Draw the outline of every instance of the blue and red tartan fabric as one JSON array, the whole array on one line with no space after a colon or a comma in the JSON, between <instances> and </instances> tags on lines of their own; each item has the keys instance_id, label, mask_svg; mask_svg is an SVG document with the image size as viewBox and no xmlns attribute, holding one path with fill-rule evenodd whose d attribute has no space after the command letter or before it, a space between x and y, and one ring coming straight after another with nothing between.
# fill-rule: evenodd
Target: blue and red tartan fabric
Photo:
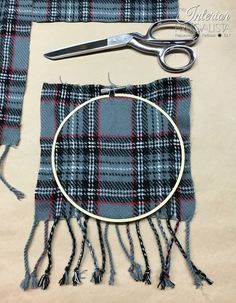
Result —
<instances>
[{"instance_id":1,"label":"blue and red tartan fabric","mask_svg":"<svg viewBox=\"0 0 236 303\"><path fill-rule=\"evenodd\" d=\"M23 100L25 89L27 76L31 27L33 21L40 22L52 22L56 21L79 22L91 22L95 21L108 22L152 22L166 18L174 18L178 16L178 0L135 0L131 1L123 0L92 0L94 1L86 0L84 1L72 0L2 0L0 2L0 144L11 146L18 145L20 138L20 130Z\"/></svg>"},{"instance_id":2,"label":"blue and red tartan fabric","mask_svg":"<svg viewBox=\"0 0 236 303\"><path fill-rule=\"evenodd\" d=\"M32 12L32 0L22 0L18 1L14 0L1 0L0 23L0 144L11 146L18 145L20 138L20 128L21 122L22 106L26 82L27 77L29 50L31 25L32 21L31 10Z\"/></svg>"},{"instance_id":3,"label":"blue and red tartan fabric","mask_svg":"<svg viewBox=\"0 0 236 303\"><path fill-rule=\"evenodd\" d=\"M172 126L156 109L134 98L126 97L119 98L116 94L106 99L90 103L66 122L58 138L56 150L57 174L66 190L80 206L94 214L114 218L125 218L142 214L159 203L170 190L177 177L180 159L179 144ZM72 242L71 255L58 285L80 285L85 274L81 268L86 246L89 251L95 267L90 281L99 285L109 272L109 286L115 283L116 266L113 259L113 246L109 243L108 228L115 228L120 245L128 261L128 271L132 280L152 284L151 273L152 269L145 243L146 237L142 236L141 225L138 220L134 223L145 265L144 269L134 255L136 247L129 223L126 224L124 234L119 224L105 224L96 219L100 247L93 246L89 237L89 217L84 215L66 200L57 186L53 176L51 164L51 153L53 140L56 130L67 115L79 105L93 97L100 96L107 87L96 85L49 84L44 83L41 100L41 158L35 197L35 216L33 225L24 250L25 275L20 286L24 289L39 287L44 290L48 288L53 265L52 244L59 221L66 222ZM173 119L180 131L183 138L186 155L185 169L181 182L171 200L157 212L146 220L154 237L159 253L161 270L157 276L157 284L161 289L174 288L175 284L170 280L171 254L173 243L177 246L185 260L196 287L200 287L205 282L212 285L211 280L193 263L190 257L190 221L194 213L195 203L190 161L190 119L189 115L191 91L189 78L166 78L142 85L131 85L120 88L118 92L143 97L160 106ZM44 248L31 272L29 262L29 249L39 221L44 221ZM77 235L70 222L76 219L82 234L79 257L73 271L72 267L77 245ZM181 221L186 221L186 245L184 249L176 235ZM46 254L49 262L43 274L38 281L39 268ZM165 219L167 226L165 230L160 219ZM53 223L48 236L48 226L51 219ZM171 218L176 221L175 226L170 223ZM99 251L101 255L99 263L97 255ZM166 250L162 243L161 237L166 245ZM124 240L125 233L129 243ZM91 232L95 232L93 225Z\"/></svg>"},{"instance_id":4,"label":"blue and red tartan fabric","mask_svg":"<svg viewBox=\"0 0 236 303\"><path fill-rule=\"evenodd\" d=\"M141 101L128 98L111 97L106 101L97 101L86 106L71 117L64 126L57 142L56 155L57 171L58 177L68 195L80 206L91 213L99 216L113 218L129 218L143 214L157 206L168 194L175 184L179 172L180 162L180 147L178 138L173 128L166 118L157 110ZM41 161L36 192L36 220L54 219L59 216L73 217L74 209L65 199L56 184L52 174L50 154L55 133L63 119L77 106L90 99L101 94L103 85L44 84L41 99ZM190 164L190 119L189 115L191 90L189 78L166 78L147 84L130 86L118 92L132 94L146 98L160 106L174 121L180 130L184 143L186 155L185 169L180 185L169 202L158 213L160 217L172 219L185 220L189 219L193 216L195 205L193 185Z\"/></svg>"},{"instance_id":5,"label":"blue and red tartan fabric","mask_svg":"<svg viewBox=\"0 0 236 303\"><path fill-rule=\"evenodd\" d=\"M154 22L161 19L172 18L176 18L178 15L178 0L98 0L87 0L83 1L73 0L67 1L69 0L49 0L45 1L39 0L34 0L34 20L38 22L46 22L65 21L72 22L76 21L89 22L95 21L102 22Z\"/></svg>"},{"instance_id":6,"label":"blue and red tartan fabric","mask_svg":"<svg viewBox=\"0 0 236 303\"><path fill-rule=\"evenodd\" d=\"M102 136L90 123L99 124L104 116L95 113L100 106L84 110L84 116L88 115L88 121L84 122L79 141L64 136L60 137L58 157L59 171L62 180L80 204L90 208L92 212L102 214L101 206L97 207L97 200L107 206L107 200L112 201L112 208L121 198L124 203L118 216L128 216L124 209L129 207L130 197L140 206L131 208L132 213L143 213L146 207L153 207L150 202L158 203L169 190L176 176L176 172L179 165L179 154L174 132L170 129L166 132L167 125L161 125L161 131L156 131L157 124L150 125L155 112L127 99L125 102L136 109L124 113L132 112L139 119L129 119L137 128L132 136L124 134L125 138L112 134L113 138ZM23 98L27 79L30 38L32 22L55 22L59 21L76 22L154 22L161 19L178 17L178 0L62 0L0 0L0 143L7 146L0 158L0 178L20 199L23 195L10 185L2 175L2 165L10 146L19 145ZM101 94L102 85L90 85L44 84L41 107L41 159L35 198L35 219L24 249L25 276L20 286L24 289L40 287L45 290L49 284L53 260L51 246L59 219L65 219L72 242L72 252L62 277L59 282L60 285L70 284L70 273L76 250L76 237L70 222L75 216L82 234L80 253L71 282L75 286L81 284L83 278L81 268L85 246L88 247L94 266L91 282L101 284L109 258L110 272L109 285L115 284L115 267L112 256L112 245L109 245L108 224L104 228L98 220L97 226L102 262L100 266L96 256L97 252L90 241L88 232L88 218L83 216L65 200L53 179L50 160L53 135L57 127L65 116L79 104L93 97ZM173 118L180 130L184 140L186 156L185 171L181 182L170 202L157 213L157 223L166 245L166 251L162 247L158 232L151 218L147 219L155 238L159 251L161 266L158 286L162 289L169 287L173 288L174 284L170 279L171 249L175 243L185 260L196 287L201 287L203 280L212 285L212 281L190 260L190 220L194 214L195 202L190 166L189 112L190 100L190 84L187 78L169 78L142 85L136 85L125 88L120 92L129 93L146 98L158 104ZM145 271L135 259L132 234L127 223L126 230L129 244L129 248L124 244L118 225L115 226L120 244L130 264L128 270L133 280L151 284L151 269L141 232L139 222L135 222L136 230L145 265ZM44 248L31 272L29 261L29 249L39 221L44 221ZM176 235L180 221L186 221L186 251L182 246ZM37 282L37 272L46 254L48 258L48 264L42 277ZM158 176L159 159L152 160L154 149L164 162L160 176ZM129 170L127 174L113 173L121 166L126 167L127 152L129 156L128 165ZM82 171L73 175L73 157L76 157L75 165L82 165ZM166 219L169 238L165 233L160 218ZM76 144L83 146L77 155L73 149ZM169 222L170 218L177 220L174 230ZM119 107L122 104L113 98L109 105L115 104ZM92 174L97 168L100 172L100 178ZM126 183L135 185L132 189L125 189ZM49 220L53 220L53 224L48 236ZM110 128L105 124L106 132L111 132ZM129 161L133 162L133 176ZM155 135L151 135L150 130L154 127ZM90 142L95 148L87 148ZM140 143L139 138L144 138L145 142ZM97 162L100 153L102 162ZM110 216L118 211L114 208ZM88 136L91 130L95 136ZM84 185L82 195L80 185ZM136 152L135 157L130 154ZM130 144L131 139L136 141ZM121 191L117 189L121 185Z\"/></svg>"},{"instance_id":7,"label":"blue and red tartan fabric","mask_svg":"<svg viewBox=\"0 0 236 303\"><path fill-rule=\"evenodd\" d=\"M147 207L152 207L169 192L179 166L179 150L173 130L163 123L157 128L157 121L162 121L161 117L152 118L156 115L153 110L130 100L125 100L128 109L118 110L122 115L132 113L132 133L130 126L115 128L111 125L101 123L107 115L99 113L99 106L85 109L83 115L86 119L82 122L83 130L73 129L79 140L75 140L69 136L61 136L57 158L60 177L73 197L91 212L113 216L117 211L116 205L122 200L122 208L118 213L121 218L127 216L127 210L133 214L145 213ZM87 230L90 226L88 218L84 216L63 197L53 178L51 166L51 155L52 139L57 128L64 117L79 104L93 97L101 94L103 85L90 85L44 84L41 102L41 159L35 198L35 219L24 249L24 258L25 276L20 286L25 290L30 287L46 289L49 284L53 262L51 245L55 235L55 230L59 221L65 221L72 241L72 251L63 275L59 282L60 285L72 284L76 286L81 284L83 278L81 268L86 245L90 253L94 266L91 282L98 284L102 282L109 260L110 270L109 285L115 284L115 266L112 256L112 247L109 243L108 224L104 226L97 220L97 227L102 263L98 262L96 249L91 242ZM20 138L20 129L23 99L27 76L31 27L33 21L40 22L54 22L58 21L77 22L154 22L161 19L178 17L178 0L82 0L0 0L0 143L7 146L0 158L0 178L20 199L23 195L10 185L2 176L2 165L10 146L18 145ZM186 155L184 175L176 192L168 204L156 213L157 224L149 217L147 221L151 228L159 251L161 268L158 285L162 289L169 287L173 288L174 284L170 279L171 251L175 243L185 260L196 287L200 287L204 281L212 285L211 280L195 266L190 257L190 221L194 213L195 203L190 162L190 127L189 118L190 96L190 81L185 78L169 78L142 85L135 85L124 88L121 92L141 96L159 105L171 116L179 128L183 137ZM151 284L151 267L138 220L135 225L138 238L145 265L145 269L136 261L134 251L135 246L129 224L125 225L129 248L125 243L118 224L115 227L120 245L130 264L128 271L133 280ZM29 250L37 227L40 221L44 221L44 248L31 272L29 258ZM79 257L71 278L72 264L76 254L77 239L70 222L75 217L81 231L82 237ZM186 249L183 248L176 235L181 220L186 222ZM105 111L112 112L112 106L122 107L123 103L113 98L107 107L101 106ZM42 277L38 280L38 271L46 254L48 258L48 264ZM166 219L167 234L163 227L160 219ZM166 243L166 249L161 246L160 235ZM169 219L176 219L176 226L172 227ZM48 235L49 220L53 220L52 227ZM121 137L113 132L124 132ZM129 201L135 202L130 210ZM65 127L78 126L72 123ZM107 201L112 202L107 209Z\"/></svg>"}]
</instances>

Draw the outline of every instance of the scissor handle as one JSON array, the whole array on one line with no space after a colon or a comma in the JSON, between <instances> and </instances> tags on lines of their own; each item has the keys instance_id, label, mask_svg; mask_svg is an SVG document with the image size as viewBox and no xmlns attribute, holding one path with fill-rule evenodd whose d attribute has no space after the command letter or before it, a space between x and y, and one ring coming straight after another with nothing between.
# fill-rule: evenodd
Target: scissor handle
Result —
<instances>
[{"instance_id":1,"label":"scissor handle","mask_svg":"<svg viewBox=\"0 0 236 303\"><path fill-rule=\"evenodd\" d=\"M173 45L166 48L162 48L164 49L159 53L159 62L162 68L168 72L176 73L180 73L185 71L191 68L194 63L196 59L196 57L195 53L193 49L187 46L180 45ZM188 58L189 58L189 62L185 65L181 67L173 67L169 66L166 62L166 56L173 53L182 53L187 54Z\"/></svg>"},{"instance_id":2,"label":"scissor handle","mask_svg":"<svg viewBox=\"0 0 236 303\"><path fill-rule=\"evenodd\" d=\"M151 42L151 41L154 42L159 43L166 46L175 44L178 45L194 45L198 39L200 34L199 31L198 27L193 24L190 22L182 20L176 19L164 19L166 20L162 20L155 23L150 27L149 28L146 34L143 38ZM180 39L168 39L170 40L164 39L158 39L152 34L158 30L162 28L182 28L187 31L189 31L193 34L192 38Z\"/></svg>"}]
</instances>

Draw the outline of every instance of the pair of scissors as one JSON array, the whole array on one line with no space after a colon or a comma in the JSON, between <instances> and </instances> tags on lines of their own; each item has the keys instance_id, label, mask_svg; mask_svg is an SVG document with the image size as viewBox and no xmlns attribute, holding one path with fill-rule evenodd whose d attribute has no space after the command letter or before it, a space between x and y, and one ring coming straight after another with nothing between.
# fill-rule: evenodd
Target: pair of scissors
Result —
<instances>
[{"instance_id":1,"label":"pair of scissors","mask_svg":"<svg viewBox=\"0 0 236 303\"><path fill-rule=\"evenodd\" d=\"M191 68L196 59L196 55L194 51L190 46L193 46L197 41L199 37L199 29L193 24L186 21L175 19L165 19L155 23L150 27L145 35L136 32L118 35L99 40L92 41L71 46L55 50L51 52L44 54L45 57L52 60L56 60L94 53L104 51L109 51L114 49L130 47L136 50L144 53L156 55L159 59L160 66L168 72L179 73L183 72ZM153 34L162 28L177 28L182 29L191 33L193 37L184 39L172 39L168 40L156 39ZM187 64L181 67L171 67L166 62L166 56L173 53L183 53L188 56L189 60Z\"/></svg>"}]
</instances>

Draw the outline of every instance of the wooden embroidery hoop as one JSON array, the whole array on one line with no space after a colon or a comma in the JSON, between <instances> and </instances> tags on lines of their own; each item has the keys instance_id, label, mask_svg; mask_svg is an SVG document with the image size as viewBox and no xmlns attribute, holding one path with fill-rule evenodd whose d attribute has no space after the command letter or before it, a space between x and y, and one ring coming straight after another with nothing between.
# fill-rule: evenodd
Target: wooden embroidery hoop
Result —
<instances>
[{"instance_id":1,"label":"wooden embroidery hoop","mask_svg":"<svg viewBox=\"0 0 236 303\"><path fill-rule=\"evenodd\" d=\"M181 180L183 174L185 161L185 153L183 140L179 130L175 123L169 115L162 109L154 103L142 97L137 96L130 94L116 93L114 97L120 97L136 99L144 102L155 108L165 116L173 127L178 137L180 143L181 153L181 161L179 173L175 184L169 193L163 201L157 206L144 214L137 216L129 218L122 219L102 217L91 213L79 206L77 204L66 192L61 183L58 177L56 169L55 158L56 145L58 137L65 123L69 120L71 116L84 107L89 104L95 101L105 99L111 98L109 94L95 97L86 101L78 106L67 115L61 123L55 134L53 141L52 148L51 158L52 168L53 175L58 186L62 193L69 202L76 208L80 211L88 216L105 222L116 223L127 223L142 219L148 217L154 213L166 204L175 192Z\"/></svg>"}]
</instances>

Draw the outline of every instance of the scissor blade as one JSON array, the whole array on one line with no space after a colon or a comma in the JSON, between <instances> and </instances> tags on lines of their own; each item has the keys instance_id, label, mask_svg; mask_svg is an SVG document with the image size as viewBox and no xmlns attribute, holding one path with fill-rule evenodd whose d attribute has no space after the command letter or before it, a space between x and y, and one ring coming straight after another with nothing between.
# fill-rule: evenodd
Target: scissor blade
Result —
<instances>
[{"instance_id":1,"label":"scissor blade","mask_svg":"<svg viewBox=\"0 0 236 303\"><path fill-rule=\"evenodd\" d=\"M105 39L88 42L55 50L51 52L44 54L45 57L52 60L56 60L73 57L83 55L89 54L101 51L117 48L123 47L127 45L129 41L133 38L130 34L124 34L126 35L121 35L115 36Z\"/></svg>"}]
</instances>

